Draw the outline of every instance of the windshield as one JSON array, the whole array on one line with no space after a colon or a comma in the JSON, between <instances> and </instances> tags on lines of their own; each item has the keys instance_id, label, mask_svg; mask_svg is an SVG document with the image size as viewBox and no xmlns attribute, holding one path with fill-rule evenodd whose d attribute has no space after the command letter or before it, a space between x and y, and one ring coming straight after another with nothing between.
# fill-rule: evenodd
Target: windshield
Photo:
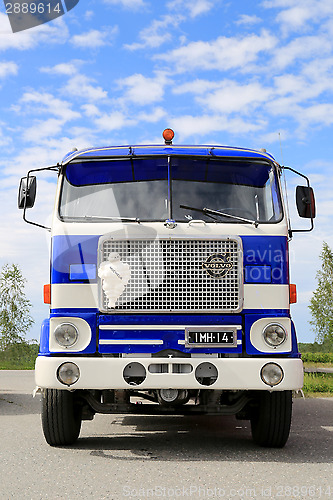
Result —
<instances>
[{"instance_id":1,"label":"windshield","mask_svg":"<svg viewBox=\"0 0 333 500\"><path fill-rule=\"evenodd\" d=\"M59 212L61 218L72 221L78 219L98 222L102 218L114 220L127 219L146 221L164 221L169 218L184 222L193 219L200 219L209 222L232 222L257 221L261 223L281 221L282 211L275 170L270 163L262 161L211 159L185 156L179 157L155 157L92 161L71 163L67 165L63 181ZM241 218L241 220L213 213L214 210ZM201 211L205 208L213 211Z\"/></svg>"}]
</instances>

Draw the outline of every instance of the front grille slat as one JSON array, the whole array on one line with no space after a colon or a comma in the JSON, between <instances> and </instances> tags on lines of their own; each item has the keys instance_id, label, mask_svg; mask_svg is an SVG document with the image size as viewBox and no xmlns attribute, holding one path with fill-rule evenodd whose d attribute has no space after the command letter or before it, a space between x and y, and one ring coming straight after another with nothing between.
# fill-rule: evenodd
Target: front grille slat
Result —
<instances>
[{"instance_id":1,"label":"front grille slat","mask_svg":"<svg viewBox=\"0 0 333 500\"><path fill-rule=\"evenodd\" d=\"M101 288L100 282L100 309L106 312L119 311L167 311L182 312L218 311L239 312L242 304L242 253L239 239L233 237L221 240L182 240L174 239L138 240L114 240L102 238L100 244L100 261L106 261L110 253L118 252L121 260L129 265L131 270L131 277L124 291L117 301L115 309L108 308L108 300ZM228 254L233 265L232 269L222 278L215 278L210 276L203 267L203 263L214 254Z\"/></svg>"}]
</instances>

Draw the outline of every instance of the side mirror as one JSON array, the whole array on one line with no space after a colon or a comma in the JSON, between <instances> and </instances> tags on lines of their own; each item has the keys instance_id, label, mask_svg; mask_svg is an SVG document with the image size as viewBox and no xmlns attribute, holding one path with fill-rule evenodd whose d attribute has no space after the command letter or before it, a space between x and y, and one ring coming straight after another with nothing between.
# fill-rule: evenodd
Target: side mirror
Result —
<instances>
[{"instance_id":1,"label":"side mirror","mask_svg":"<svg viewBox=\"0 0 333 500\"><path fill-rule=\"evenodd\" d=\"M296 186L296 203L299 216L303 218L308 218L313 219L316 215L316 210L314 193L312 188L308 186Z\"/></svg>"},{"instance_id":2,"label":"side mirror","mask_svg":"<svg viewBox=\"0 0 333 500\"><path fill-rule=\"evenodd\" d=\"M32 208L34 205L36 197L37 181L35 176L30 176L29 178L25 177L21 178L19 189L18 198L18 208L21 209L28 208Z\"/></svg>"}]
</instances>

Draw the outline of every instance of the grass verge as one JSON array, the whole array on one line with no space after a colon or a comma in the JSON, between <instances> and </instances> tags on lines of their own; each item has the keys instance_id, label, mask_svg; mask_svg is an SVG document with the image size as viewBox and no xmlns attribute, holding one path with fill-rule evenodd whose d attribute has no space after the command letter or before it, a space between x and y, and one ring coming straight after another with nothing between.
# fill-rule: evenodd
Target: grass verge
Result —
<instances>
[{"instance_id":1,"label":"grass verge","mask_svg":"<svg viewBox=\"0 0 333 500\"><path fill-rule=\"evenodd\" d=\"M318 373L304 373L304 382L303 391L306 397L310 397L315 394L318 397L333 396L333 374L329 373L328 374Z\"/></svg>"},{"instance_id":2,"label":"grass verge","mask_svg":"<svg viewBox=\"0 0 333 500\"><path fill-rule=\"evenodd\" d=\"M328 367L333 365L333 353L302 353L302 360L305 364L307 363L312 365L323 364Z\"/></svg>"},{"instance_id":3,"label":"grass verge","mask_svg":"<svg viewBox=\"0 0 333 500\"><path fill-rule=\"evenodd\" d=\"M36 344L30 344L23 342L22 343L14 344L7 347L4 351L0 351L0 370L33 370L35 365L35 361L38 354L38 350L39 346Z\"/></svg>"}]
</instances>

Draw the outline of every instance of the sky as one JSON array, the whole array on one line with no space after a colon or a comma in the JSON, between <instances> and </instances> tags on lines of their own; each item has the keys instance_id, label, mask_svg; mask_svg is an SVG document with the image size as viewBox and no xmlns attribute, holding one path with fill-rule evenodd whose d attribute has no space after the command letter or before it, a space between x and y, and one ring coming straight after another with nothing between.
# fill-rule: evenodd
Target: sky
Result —
<instances>
[{"instance_id":1,"label":"sky","mask_svg":"<svg viewBox=\"0 0 333 500\"><path fill-rule=\"evenodd\" d=\"M316 286L316 272L322 264L319 257L324 240L333 248L333 139L333 0L168 0L80 0L77 6L61 17L43 25L13 34L1 2L0 21L0 142L2 153L0 163L0 265L17 263L27 281L25 292L31 303L35 324L26 339L38 338L41 321L48 316L48 306L43 305L42 285L49 282L49 232L24 223L17 207L18 180L30 169L54 165L72 148L112 145L162 143L161 134L166 126L175 130L175 144L208 144L267 149L278 161L308 175L315 190L318 211L314 231L310 233L296 233L290 245L291 280L298 285L298 303L291 306L299 341L313 342L316 335L310 325L309 301ZM45 225L50 223L56 180L54 174L40 174L38 178L37 205L27 215ZM296 175L287 175L292 224L295 229L305 225L293 211L295 185L301 181Z\"/></svg>"}]
</instances>

